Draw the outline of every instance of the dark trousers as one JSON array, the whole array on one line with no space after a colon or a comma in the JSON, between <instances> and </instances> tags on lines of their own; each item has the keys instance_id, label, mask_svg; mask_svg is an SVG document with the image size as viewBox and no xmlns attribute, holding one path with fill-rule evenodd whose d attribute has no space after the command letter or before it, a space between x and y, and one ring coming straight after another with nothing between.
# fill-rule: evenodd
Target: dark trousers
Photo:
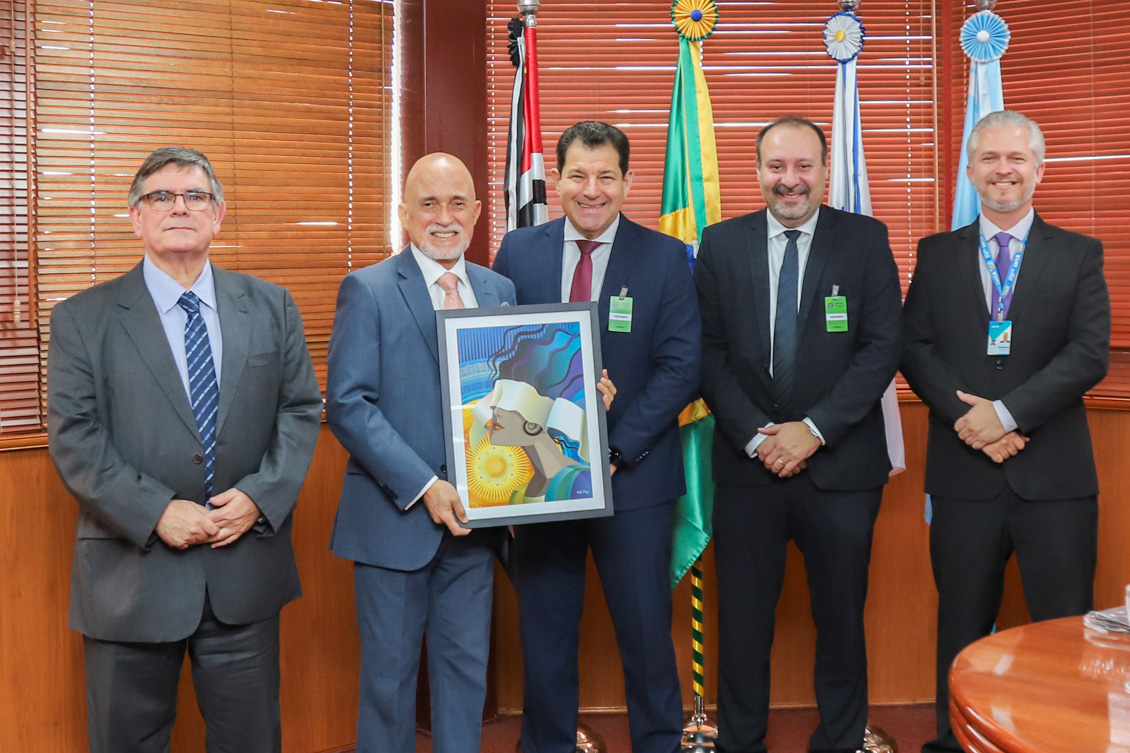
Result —
<instances>
[{"instance_id":1,"label":"dark trousers","mask_svg":"<svg viewBox=\"0 0 1130 753\"><path fill-rule=\"evenodd\" d=\"M83 636L88 708L88 731L91 753L168 753L176 713L178 685L186 649L190 658L197 702L206 725L206 750L210 753L277 753L282 750L279 699L279 617L247 625L226 625L217 620L206 597L202 620L193 634L183 640L166 643L130 643L103 641Z\"/></svg>"},{"instance_id":2,"label":"dark trousers","mask_svg":"<svg viewBox=\"0 0 1130 753\"><path fill-rule=\"evenodd\" d=\"M401 571L355 563L354 573L356 606L361 646L361 666L357 753L411 753L415 752L416 692L421 650L426 634L432 717L432 745L435 753L476 753L480 750L482 717L486 695L495 549L498 531L486 529L457 538L446 532L435 555L425 567L411 571Z\"/></svg>"},{"instance_id":3,"label":"dark trousers","mask_svg":"<svg viewBox=\"0 0 1130 753\"><path fill-rule=\"evenodd\" d=\"M770 653L775 627L775 609L782 589L788 541L794 540L804 557L812 615L817 631L814 680L820 723L809 741L809 751L854 751L862 745L867 716L867 666L863 618L874 523L880 506L882 489L853 492L826 491L815 488L806 472L764 487L716 487L713 522L719 604L718 749L730 753L764 753L770 690Z\"/></svg>"},{"instance_id":4,"label":"dark trousers","mask_svg":"<svg viewBox=\"0 0 1130 753\"><path fill-rule=\"evenodd\" d=\"M939 594L936 685L937 739L923 746L923 752L962 751L952 732L949 714L948 671L962 648L991 633L1001 605L1006 563L1015 551L1027 604L1032 618L1036 621L1083 614L1092 609L1097 550L1097 497L1049 501L1025 501L1007 487L991 500L956 500L932 496L933 515L930 530L930 547L934 579Z\"/></svg>"},{"instance_id":5,"label":"dark trousers","mask_svg":"<svg viewBox=\"0 0 1130 753\"><path fill-rule=\"evenodd\" d=\"M583 612L587 553L591 548L611 616L623 666L632 751L636 753L674 753L679 749L683 719L681 693L673 643L671 638L672 604L670 578L673 502L652 507L616 513L613 517L520 526L515 530L516 584L520 608L520 628L524 659L524 709L520 744L526 753L574 753L579 699L578 659L579 623Z\"/></svg>"}]
</instances>

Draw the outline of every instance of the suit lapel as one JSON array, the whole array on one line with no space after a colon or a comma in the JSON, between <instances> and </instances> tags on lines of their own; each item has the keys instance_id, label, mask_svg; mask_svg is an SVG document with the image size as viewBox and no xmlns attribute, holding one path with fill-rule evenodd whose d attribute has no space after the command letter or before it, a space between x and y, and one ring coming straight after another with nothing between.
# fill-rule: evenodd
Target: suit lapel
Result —
<instances>
[{"instance_id":1,"label":"suit lapel","mask_svg":"<svg viewBox=\"0 0 1130 753\"><path fill-rule=\"evenodd\" d=\"M821 292L818 288L823 270L832 251L832 241L835 231L836 218L832 209L822 205L806 263L797 322L797 330L799 337L803 338L806 322L815 300L821 296ZM822 295L831 295L830 289Z\"/></svg>"},{"instance_id":2,"label":"suit lapel","mask_svg":"<svg viewBox=\"0 0 1130 753\"><path fill-rule=\"evenodd\" d=\"M145 284L140 263L123 277L122 287L117 303L120 308L120 321L127 335L134 344L141 359L152 373L162 392L190 431L199 438L196 421L158 312Z\"/></svg>"},{"instance_id":3,"label":"suit lapel","mask_svg":"<svg viewBox=\"0 0 1130 753\"><path fill-rule=\"evenodd\" d=\"M600 303L614 296L619 296L622 289L628 287L627 295L632 297L631 274L637 263L637 259L642 244L638 241L639 227L622 215L610 254L601 290L597 300L600 332L605 332L608 328L609 307Z\"/></svg>"},{"instance_id":4,"label":"suit lapel","mask_svg":"<svg viewBox=\"0 0 1130 753\"><path fill-rule=\"evenodd\" d=\"M477 303L480 308L499 307L502 303L497 288L488 281L487 270L470 262L466 262L466 268Z\"/></svg>"},{"instance_id":5,"label":"suit lapel","mask_svg":"<svg viewBox=\"0 0 1130 753\"><path fill-rule=\"evenodd\" d=\"M1039 279L1052 254L1052 245L1047 243L1050 227L1036 214L1031 228L1017 280L1017 285L1009 310L1008 319L1013 320L1019 316L1039 286Z\"/></svg>"},{"instance_id":6,"label":"suit lapel","mask_svg":"<svg viewBox=\"0 0 1130 753\"><path fill-rule=\"evenodd\" d=\"M563 217L555 221L543 225L544 231L543 240L549 253L548 265L553 274L535 274L535 284L541 288L538 296L530 299L534 301L562 302L561 285L563 273L563 253L565 218Z\"/></svg>"},{"instance_id":7,"label":"suit lapel","mask_svg":"<svg viewBox=\"0 0 1130 753\"><path fill-rule=\"evenodd\" d=\"M754 301L756 305L755 315L760 334L760 339L763 349L763 362L767 364L771 357L770 347L773 314L770 310L770 298L767 226L764 209L752 215L746 256L750 261L749 275L754 294ZM758 373L768 379L768 372L763 370Z\"/></svg>"},{"instance_id":8,"label":"suit lapel","mask_svg":"<svg viewBox=\"0 0 1130 753\"><path fill-rule=\"evenodd\" d=\"M410 248L406 247L397 257L400 279L399 288L425 340L434 359L439 363L436 315L421 272L414 258Z\"/></svg>"},{"instance_id":9,"label":"suit lapel","mask_svg":"<svg viewBox=\"0 0 1130 753\"><path fill-rule=\"evenodd\" d=\"M957 231L959 242L957 252L956 266L960 270L961 284L973 308L978 314L979 321L986 327L990 316L989 307L986 299L980 272L982 262L979 244L979 219Z\"/></svg>"},{"instance_id":10,"label":"suit lapel","mask_svg":"<svg viewBox=\"0 0 1130 753\"><path fill-rule=\"evenodd\" d=\"M246 366L250 346L251 320L247 298L237 276L213 265L213 276L223 342L223 349L216 431L218 437L223 428L244 370Z\"/></svg>"}]
</instances>

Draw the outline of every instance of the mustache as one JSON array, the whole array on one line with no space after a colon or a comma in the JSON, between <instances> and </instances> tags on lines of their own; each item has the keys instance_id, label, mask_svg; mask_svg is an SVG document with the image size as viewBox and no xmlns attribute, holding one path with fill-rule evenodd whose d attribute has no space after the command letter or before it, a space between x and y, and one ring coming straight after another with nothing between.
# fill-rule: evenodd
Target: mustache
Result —
<instances>
[{"instance_id":1,"label":"mustache","mask_svg":"<svg viewBox=\"0 0 1130 753\"><path fill-rule=\"evenodd\" d=\"M810 187L804 184L799 185L791 188L787 188L780 184L778 184L773 187L772 192L776 195L780 196L801 194L804 195L809 195L811 191Z\"/></svg>"}]
</instances>

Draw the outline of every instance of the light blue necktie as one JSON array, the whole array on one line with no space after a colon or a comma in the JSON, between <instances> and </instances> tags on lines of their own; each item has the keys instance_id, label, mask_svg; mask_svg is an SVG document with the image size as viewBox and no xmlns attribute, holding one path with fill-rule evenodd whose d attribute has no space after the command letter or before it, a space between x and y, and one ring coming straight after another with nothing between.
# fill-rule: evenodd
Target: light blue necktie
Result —
<instances>
[{"instance_id":1,"label":"light blue necktie","mask_svg":"<svg viewBox=\"0 0 1130 753\"><path fill-rule=\"evenodd\" d=\"M799 252L797 240L800 234L800 230L786 230L784 234L787 238L785 253L779 275L775 319L773 347L773 379L777 386L780 401L787 401L794 381L797 340L797 294L799 270Z\"/></svg>"},{"instance_id":2,"label":"light blue necktie","mask_svg":"<svg viewBox=\"0 0 1130 753\"><path fill-rule=\"evenodd\" d=\"M182 295L178 302L188 315L185 327L185 345L190 397L193 412L203 444L206 494L209 499L213 493L213 487L216 435L216 420L218 405L218 388L211 349L206 326L200 311L200 302L197 296L190 291Z\"/></svg>"}]
</instances>

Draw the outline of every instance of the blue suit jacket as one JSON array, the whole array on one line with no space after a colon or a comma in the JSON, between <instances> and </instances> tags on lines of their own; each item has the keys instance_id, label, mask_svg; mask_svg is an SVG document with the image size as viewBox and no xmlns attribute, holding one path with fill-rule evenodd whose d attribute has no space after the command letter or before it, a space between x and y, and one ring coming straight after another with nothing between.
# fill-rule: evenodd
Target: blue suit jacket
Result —
<instances>
[{"instance_id":1,"label":"blue suit jacket","mask_svg":"<svg viewBox=\"0 0 1130 753\"><path fill-rule=\"evenodd\" d=\"M427 564L438 549L444 528L432 521L422 500L405 510L431 477L448 478L442 417L436 316L421 272L411 252L407 249L398 255L345 276L340 287L334 324L329 346L326 415L332 431L350 454L331 541L334 554L354 561L397 570L415 570ZM487 308L515 302L511 282L480 266L468 263L467 270L479 307Z\"/></svg>"},{"instance_id":2,"label":"blue suit jacket","mask_svg":"<svg viewBox=\"0 0 1130 753\"><path fill-rule=\"evenodd\" d=\"M643 508L671 500L686 492L677 416L695 396L699 377L701 329L693 282L683 242L643 227L621 216L598 303L603 364L618 391L607 418L609 443L622 451L623 466L612 478L614 508L619 511ZM514 282L519 304L560 303L565 218L538 226L507 233L492 268ZM625 286L634 303L631 333L608 332L609 300Z\"/></svg>"}]
</instances>

